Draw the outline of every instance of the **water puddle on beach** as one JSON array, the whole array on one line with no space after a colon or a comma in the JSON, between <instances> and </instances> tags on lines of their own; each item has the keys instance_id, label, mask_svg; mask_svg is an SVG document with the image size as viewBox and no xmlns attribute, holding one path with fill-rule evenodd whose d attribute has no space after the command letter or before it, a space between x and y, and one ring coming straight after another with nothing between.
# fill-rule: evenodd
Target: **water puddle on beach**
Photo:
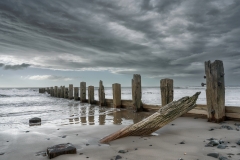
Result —
<instances>
[{"instance_id":1,"label":"water puddle on beach","mask_svg":"<svg viewBox=\"0 0 240 160\"><path fill-rule=\"evenodd\" d=\"M127 125L139 122L154 113L152 112L143 112L137 113L130 109L117 108L104 107L100 107L95 105L83 104L79 104L73 103L75 104L69 105L69 109L68 114L69 112L69 117L63 120L62 119L61 125L77 124L86 125L108 125L112 124L116 125L120 125L122 124Z\"/></svg>"}]
</instances>

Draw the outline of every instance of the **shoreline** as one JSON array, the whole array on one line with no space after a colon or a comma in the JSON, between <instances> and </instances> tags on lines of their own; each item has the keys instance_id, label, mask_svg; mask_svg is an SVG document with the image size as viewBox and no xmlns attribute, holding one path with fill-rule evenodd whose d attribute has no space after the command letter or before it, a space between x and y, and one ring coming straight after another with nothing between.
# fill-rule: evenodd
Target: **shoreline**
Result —
<instances>
[{"instance_id":1,"label":"shoreline","mask_svg":"<svg viewBox=\"0 0 240 160\"><path fill-rule=\"evenodd\" d=\"M217 158L207 156L208 153L219 153L226 157L231 156L231 158L229 159L238 160L240 155L240 145L235 144L240 138L240 131L237 131L234 123L240 123L233 121L227 121L221 124L211 123L204 119L189 117L179 117L174 121L155 132L158 136L134 137L129 137L123 138L113 141L108 145L104 144L98 144L99 140L105 136L122 128L127 125L103 125L93 126L89 125L83 126L77 124L64 126L56 125L30 126L27 130L15 129L11 129L0 132L0 141L2 145L0 148L0 152L5 154L0 155L0 159L11 159L30 160L34 159L45 160L49 158L43 155L47 148L62 143L72 143L77 149L77 154L71 155L63 155L53 158L57 160L98 159L115 159L118 154L123 159L133 160L137 159L141 160L153 160L158 159L169 160L183 158L184 160L201 159L213 160ZM219 149L216 147L205 147L209 138L223 139L228 147L225 149ZM232 126L233 130L228 130L225 128L221 128L222 125ZM118 153L119 150L128 151L125 153ZM227 155L231 153L235 155ZM184 144L179 143L184 142Z\"/></svg>"}]
</instances>

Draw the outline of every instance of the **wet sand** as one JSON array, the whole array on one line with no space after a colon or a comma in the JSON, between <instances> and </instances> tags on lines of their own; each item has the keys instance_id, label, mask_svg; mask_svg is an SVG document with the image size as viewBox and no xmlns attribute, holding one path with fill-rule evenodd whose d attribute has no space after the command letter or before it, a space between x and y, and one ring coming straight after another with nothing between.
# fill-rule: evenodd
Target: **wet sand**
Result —
<instances>
[{"instance_id":1,"label":"wet sand","mask_svg":"<svg viewBox=\"0 0 240 160\"><path fill-rule=\"evenodd\" d=\"M123 158L121 159L136 160L154 160L158 159L165 160L177 160L181 158L185 160L215 160L219 158L208 157L207 154L212 153L219 153L225 157L235 160L240 160L240 145L235 143L240 140L240 131L236 130L239 127L233 124L239 122L227 121L226 123L218 124L206 122L206 119L195 119L192 117L181 117L154 133L159 134L145 137L127 137L113 141L109 144L99 144L98 141L105 136L127 125L100 125L96 126L92 125L82 125L76 124L61 126L51 125L33 126L28 128L28 130L10 129L0 132L0 154L0 160L13 160L17 159L22 160L30 160L34 159L45 160L49 158L45 155L47 147L62 143L71 143L75 145L77 149L77 154L71 155L63 155L53 158L57 160L75 160L84 159L99 160L116 159L117 155ZM209 142L208 138L214 138L219 140L223 140L225 145L227 145L226 149L219 149L216 147L204 147ZM233 130L229 130L226 128L221 128L222 125L231 126ZM118 153L122 151L127 153Z\"/></svg>"}]
</instances>

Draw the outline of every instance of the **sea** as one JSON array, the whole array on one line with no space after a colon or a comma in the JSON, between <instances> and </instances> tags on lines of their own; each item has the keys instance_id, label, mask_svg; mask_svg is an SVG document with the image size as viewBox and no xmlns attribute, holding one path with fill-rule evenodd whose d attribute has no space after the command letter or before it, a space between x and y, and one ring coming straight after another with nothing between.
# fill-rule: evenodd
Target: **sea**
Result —
<instances>
[{"instance_id":1,"label":"sea","mask_svg":"<svg viewBox=\"0 0 240 160\"><path fill-rule=\"evenodd\" d=\"M11 129L25 129L29 127L29 118L38 117L42 119L41 125L114 125L129 124L136 123L153 113L134 113L126 109L117 109L97 106L85 103L81 103L78 101L52 97L46 93L39 93L38 88L0 88L0 130ZM185 96L191 96L195 93L200 91L201 93L197 101L197 104L206 104L206 95L204 87L178 87L174 89L174 100L177 100ZM142 99L143 103L161 105L160 87L142 87ZM226 87L225 92L225 106L240 106L240 87ZM130 100L132 96L131 89L130 87L122 87L121 94L122 99ZM108 99L112 99L112 88L105 87L105 97ZM95 88L95 99L98 100L98 88Z\"/></svg>"}]
</instances>

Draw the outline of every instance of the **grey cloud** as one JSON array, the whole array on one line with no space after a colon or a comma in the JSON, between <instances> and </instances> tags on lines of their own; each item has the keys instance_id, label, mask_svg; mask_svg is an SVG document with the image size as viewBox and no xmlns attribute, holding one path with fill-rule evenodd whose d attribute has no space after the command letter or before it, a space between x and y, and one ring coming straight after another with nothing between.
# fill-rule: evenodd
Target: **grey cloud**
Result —
<instances>
[{"instance_id":1,"label":"grey cloud","mask_svg":"<svg viewBox=\"0 0 240 160\"><path fill-rule=\"evenodd\" d=\"M2 63L0 63L0 67L3 67L5 65Z\"/></svg>"},{"instance_id":2,"label":"grey cloud","mask_svg":"<svg viewBox=\"0 0 240 160\"><path fill-rule=\"evenodd\" d=\"M26 64L24 63L20 65L5 65L4 68L6 70L18 70L27 68L31 65L30 64Z\"/></svg>"},{"instance_id":3,"label":"grey cloud","mask_svg":"<svg viewBox=\"0 0 240 160\"><path fill-rule=\"evenodd\" d=\"M68 1L64 0L43 0L39 1L23 0L4 0L0 2L0 32L1 36L0 49L0 55L9 54L19 58L19 54L25 59L41 56L55 55L50 58L43 61L40 66L33 63L30 65L37 67L62 70L67 69L75 70L93 68L103 68L110 69L115 68L122 69L115 72L122 74L132 74L136 72L151 77L164 75L197 76L201 77L204 72L203 66L194 66L196 62L203 64L205 61L219 59L226 63L226 71L230 73L239 73L236 68L240 68L240 44L240 21L238 20L240 15L240 2L236 0L215 0L211 1L205 0L200 1L196 0L164 0L160 1L154 0L131 0L127 1L101 0L85 0L81 1L75 0ZM89 62L74 62L58 58L56 55L66 53L86 59Z\"/></svg>"},{"instance_id":4,"label":"grey cloud","mask_svg":"<svg viewBox=\"0 0 240 160\"><path fill-rule=\"evenodd\" d=\"M65 81L69 81L74 79L63 76L49 75L34 75L32 76L27 77L27 79L34 80L47 80L58 81L62 80Z\"/></svg>"}]
</instances>

